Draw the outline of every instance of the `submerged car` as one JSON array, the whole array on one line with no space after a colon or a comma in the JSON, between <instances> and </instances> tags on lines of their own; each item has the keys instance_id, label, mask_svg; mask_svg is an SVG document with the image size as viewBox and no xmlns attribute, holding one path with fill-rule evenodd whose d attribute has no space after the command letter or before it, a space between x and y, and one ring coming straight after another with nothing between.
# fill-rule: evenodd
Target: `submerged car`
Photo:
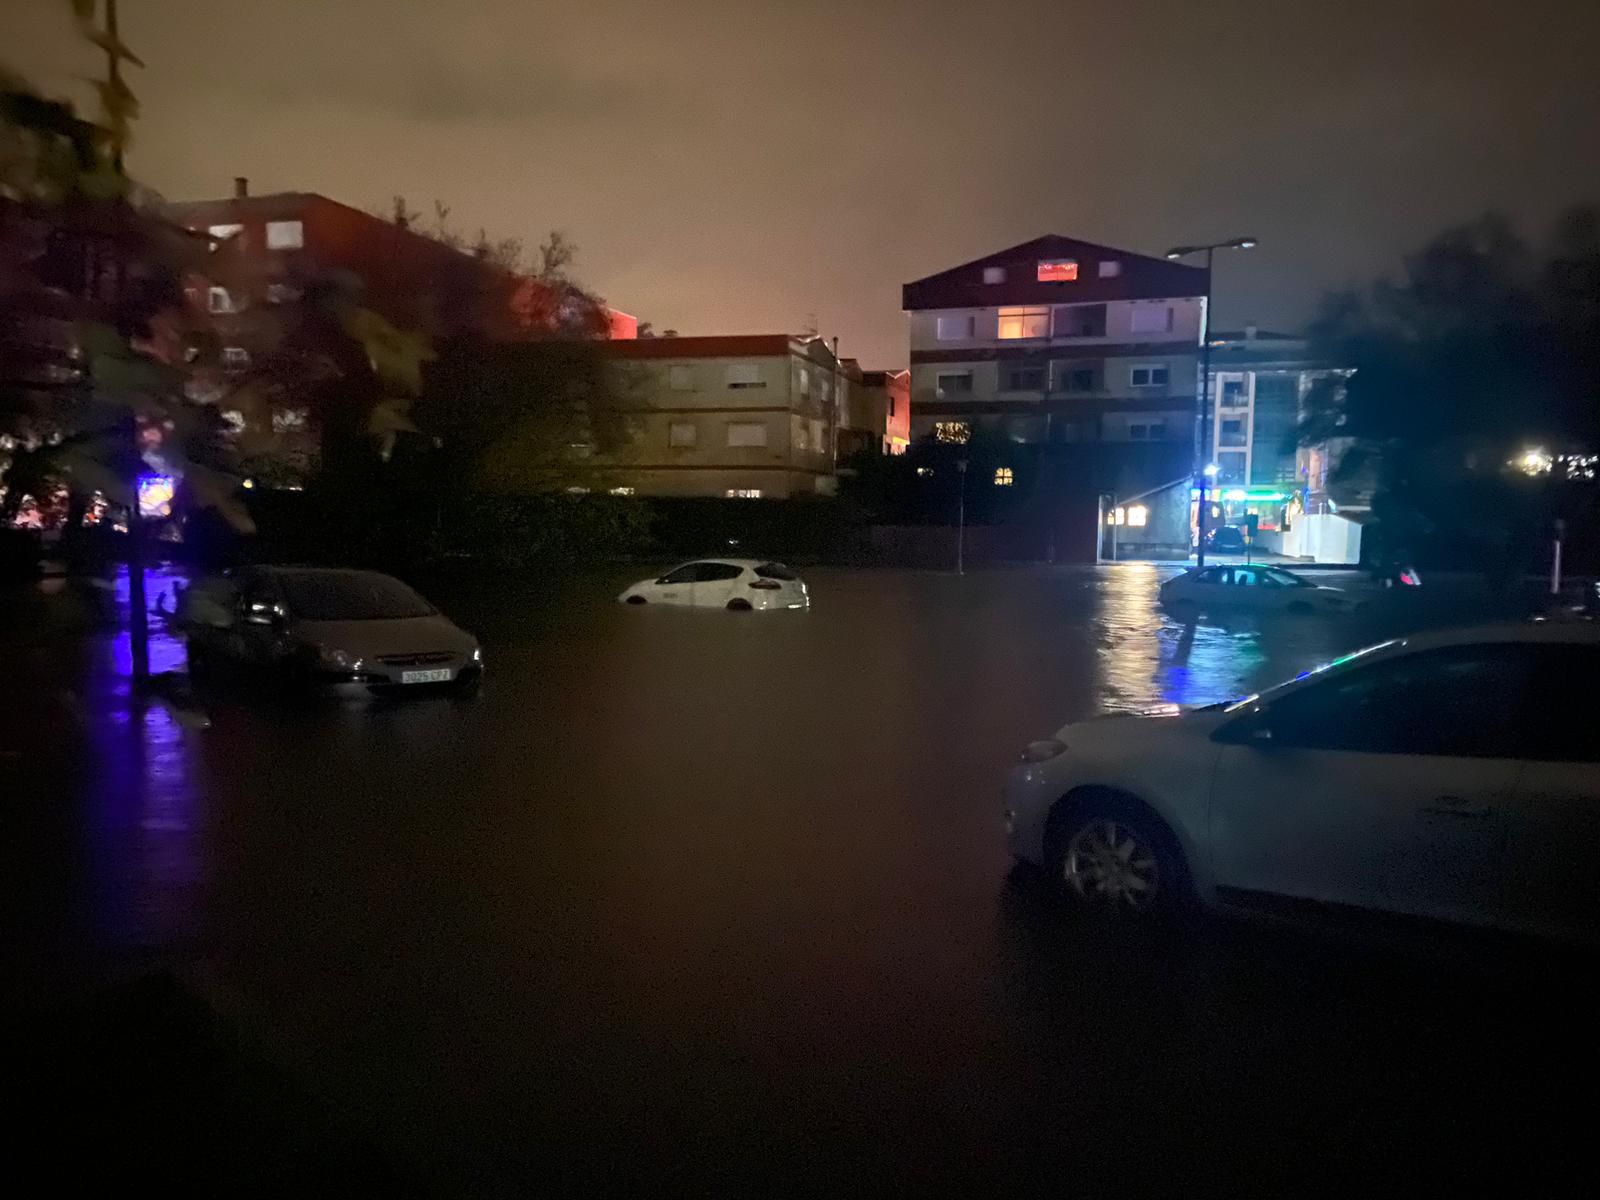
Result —
<instances>
[{"instance_id":1,"label":"submerged car","mask_svg":"<svg viewBox=\"0 0 1600 1200\"><path fill-rule=\"evenodd\" d=\"M191 674L202 675L223 665L259 668L294 683L348 684L380 689L435 685L471 691L482 681L483 655L479 644L402 581L372 571L270 566L244 568L197 584L184 594L178 617L186 636Z\"/></svg>"},{"instance_id":2,"label":"submerged car","mask_svg":"<svg viewBox=\"0 0 1600 1200\"><path fill-rule=\"evenodd\" d=\"M678 566L656 578L638 581L618 596L620 602L634 605L655 604L738 610L781 610L804 609L810 604L806 584L790 569L780 562L749 559L701 559Z\"/></svg>"},{"instance_id":3,"label":"submerged car","mask_svg":"<svg viewBox=\"0 0 1600 1200\"><path fill-rule=\"evenodd\" d=\"M1027 747L1005 784L1005 821L1012 855L1045 868L1067 895L1084 907L1147 914L1185 905L1256 910L1313 902L1590 942L1600 941L1600 738L1595 738L1589 692L1600 666L1600 626L1545 621L1416 635L1381 643L1255 696L1194 711L1086 720Z\"/></svg>"},{"instance_id":4,"label":"submerged car","mask_svg":"<svg viewBox=\"0 0 1600 1200\"><path fill-rule=\"evenodd\" d=\"M1190 607L1201 610L1246 609L1303 613L1351 611L1359 604L1341 589L1318 585L1290 571L1274 566L1232 564L1193 568L1164 582L1160 589L1160 600L1169 607Z\"/></svg>"}]
</instances>

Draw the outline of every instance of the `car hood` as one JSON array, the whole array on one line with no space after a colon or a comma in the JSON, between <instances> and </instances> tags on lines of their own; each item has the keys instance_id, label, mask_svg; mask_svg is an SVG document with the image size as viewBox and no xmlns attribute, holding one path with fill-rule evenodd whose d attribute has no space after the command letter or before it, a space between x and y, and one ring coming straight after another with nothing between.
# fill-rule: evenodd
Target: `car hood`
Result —
<instances>
[{"instance_id":1,"label":"car hood","mask_svg":"<svg viewBox=\"0 0 1600 1200\"><path fill-rule=\"evenodd\" d=\"M331 649L340 649L364 658L417 653L435 653L470 654L477 644L475 639L441 615L436 614L422 617L384 620L326 621L295 621L292 632L302 641Z\"/></svg>"},{"instance_id":2,"label":"car hood","mask_svg":"<svg viewBox=\"0 0 1600 1200\"><path fill-rule=\"evenodd\" d=\"M1228 719L1221 705L1182 709L1174 705L1160 705L1145 709L1108 713L1064 725L1055 736L1070 748L1076 743L1081 744L1085 738L1092 738L1095 742L1110 741L1122 746L1170 736L1177 730L1192 733L1207 734Z\"/></svg>"}]
</instances>

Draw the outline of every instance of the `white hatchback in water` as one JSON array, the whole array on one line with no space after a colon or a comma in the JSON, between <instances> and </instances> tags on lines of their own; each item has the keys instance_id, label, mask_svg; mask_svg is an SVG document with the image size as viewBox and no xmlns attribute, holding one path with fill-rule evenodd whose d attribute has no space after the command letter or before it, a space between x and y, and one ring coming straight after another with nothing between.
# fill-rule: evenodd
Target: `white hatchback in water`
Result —
<instances>
[{"instance_id":1,"label":"white hatchback in water","mask_svg":"<svg viewBox=\"0 0 1600 1200\"><path fill-rule=\"evenodd\" d=\"M781 563L763 560L725 559L702 559L680 565L654 579L642 580L622 592L618 598L620 602L636 605L651 604L719 608L742 611L804 609L810 604L807 587L792 570Z\"/></svg>"},{"instance_id":2,"label":"white hatchback in water","mask_svg":"<svg viewBox=\"0 0 1600 1200\"><path fill-rule=\"evenodd\" d=\"M1306 613L1351 611L1358 603L1341 589L1318 585L1281 567L1246 564L1228 564L1188 570L1166 581L1160 588L1160 600L1170 608L1190 608L1197 611L1246 610Z\"/></svg>"},{"instance_id":3,"label":"white hatchback in water","mask_svg":"<svg viewBox=\"0 0 1600 1200\"><path fill-rule=\"evenodd\" d=\"M1288 898L1600 943L1600 739L1595 732L1591 689L1600 672L1600 624L1549 622L1420 634L1379 644L1245 700L1190 712L1083 721L1029 746L1007 780L1005 810L1010 849L1017 858L1045 866L1067 894L1087 906L1146 913L1192 897L1207 905L1256 908Z\"/></svg>"}]
</instances>

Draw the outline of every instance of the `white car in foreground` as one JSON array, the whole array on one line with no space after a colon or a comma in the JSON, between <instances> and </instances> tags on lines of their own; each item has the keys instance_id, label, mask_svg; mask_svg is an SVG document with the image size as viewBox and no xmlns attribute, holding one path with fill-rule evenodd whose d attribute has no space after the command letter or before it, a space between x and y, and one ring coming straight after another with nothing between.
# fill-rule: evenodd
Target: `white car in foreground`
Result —
<instances>
[{"instance_id":1,"label":"white car in foreground","mask_svg":"<svg viewBox=\"0 0 1600 1200\"><path fill-rule=\"evenodd\" d=\"M1010 850L1019 859L1044 866L1082 906L1146 913L1198 900L1203 906L1261 908L1284 897L1592 942L1600 941L1600 751L1590 694L1600 671L1600 626L1576 623L1532 623L1417 635L1372 646L1254 697L1199 710L1086 721L1029 746L1005 785L1005 814Z\"/></svg>"},{"instance_id":2,"label":"white car in foreground","mask_svg":"<svg viewBox=\"0 0 1600 1200\"><path fill-rule=\"evenodd\" d=\"M1209 611L1240 609L1304 613L1349 611L1357 607L1356 601L1340 589L1317 585L1298 575L1275 566L1240 564L1226 564L1190 569L1164 582L1160 589L1160 600L1169 607Z\"/></svg>"},{"instance_id":3,"label":"white car in foreground","mask_svg":"<svg viewBox=\"0 0 1600 1200\"><path fill-rule=\"evenodd\" d=\"M680 565L654 579L643 580L627 588L618 598L620 602L636 605L650 604L718 608L743 611L762 610L805 609L810 604L807 587L792 570L778 562L750 559L702 559Z\"/></svg>"}]
</instances>

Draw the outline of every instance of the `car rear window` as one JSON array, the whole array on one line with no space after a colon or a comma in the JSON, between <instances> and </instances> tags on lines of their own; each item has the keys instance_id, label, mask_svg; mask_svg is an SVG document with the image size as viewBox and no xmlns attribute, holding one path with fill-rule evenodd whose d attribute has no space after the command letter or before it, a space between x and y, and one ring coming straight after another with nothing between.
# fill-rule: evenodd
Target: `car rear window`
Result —
<instances>
[{"instance_id":1,"label":"car rear window","mask_svg":"<svg viewBox=\"0 0 1600 1200\"><path fill-rule=\"evenodd\" d=\"M722 581L736 578L743 572L743 568L737 565L722 563L701 563L697 578L698 582Z\"/></svg>"},{"instance_id":2,"label":"car rear window","mask_svg":"<svg viewBox=\"0 0 1600 1200\"><path fill-rule=\"evenodd\" d=\"M798 577L785 565L773 562L760 565L755 568L755 573L762 578L786 581L796 581Z\"/></svg>"}]
</instances>

